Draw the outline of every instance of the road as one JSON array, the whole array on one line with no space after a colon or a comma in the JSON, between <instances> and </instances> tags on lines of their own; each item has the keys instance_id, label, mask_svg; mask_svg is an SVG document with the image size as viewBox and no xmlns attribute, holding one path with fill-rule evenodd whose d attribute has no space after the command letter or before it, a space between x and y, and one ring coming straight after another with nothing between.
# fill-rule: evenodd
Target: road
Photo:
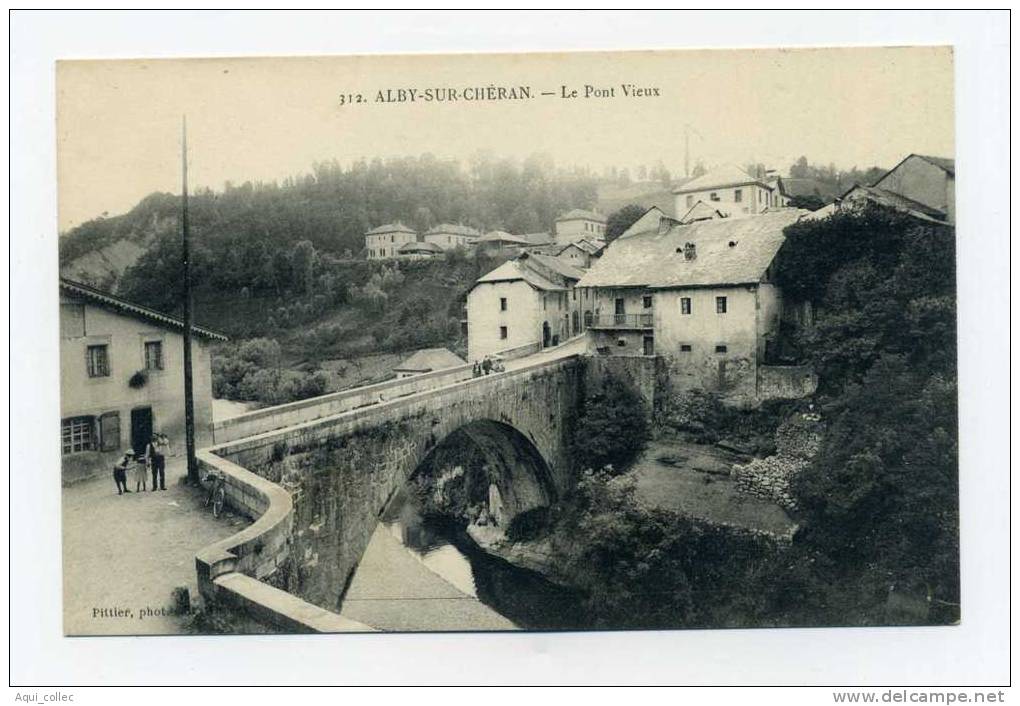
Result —
<instances>
[{"instance_id":1,"label":"road","mask_svg":"<svg viewBox=\"0 0 1020 706\"><path fill-rule=\"evenodd\" d=\"M248 521L240 518L214 518L204 505L204 493L179 483L186 472L183 462L174 458L167 468L167 490L117 495L111 475L62 488L64 629L66 635L119 634L174 634L184 632L184 619L171 614L173 590L177 586L188 586L194 602L198 595L194 555L199 549L240 530Z\"/></svg>"}]
</instances>

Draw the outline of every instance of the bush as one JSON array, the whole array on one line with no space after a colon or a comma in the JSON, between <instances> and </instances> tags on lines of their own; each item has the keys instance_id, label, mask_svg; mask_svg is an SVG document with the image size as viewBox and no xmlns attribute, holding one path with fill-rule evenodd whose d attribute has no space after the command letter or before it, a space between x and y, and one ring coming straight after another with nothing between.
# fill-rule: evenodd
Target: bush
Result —
<instances>
[{"instance_id":1,"label":"bush","mask_svg":"<svg viewBox=\"0 0 1020 706\"><path fill-rule=\"evenodd\" d=\"M511 542L526 541L531 541L544 535L549 529L553 523L554 515L552 508L545 506L540 506L522 512L513 517L506 530L506 536Z\"/></svg>"},{"instance_id":2,"label":"bush","mask_svg":"<svg viewBox=\"0 0 1020 706\"><path fill-rule=\"evenodd\" d=\"M624 472L643 449L649 435L644 402L635 388L619 377L611 375L606 377L601 386L586 397L573 434L573 450L576 461L581 468L600 468L611 466L616 473Z\"/></svg>"}]
</instances>

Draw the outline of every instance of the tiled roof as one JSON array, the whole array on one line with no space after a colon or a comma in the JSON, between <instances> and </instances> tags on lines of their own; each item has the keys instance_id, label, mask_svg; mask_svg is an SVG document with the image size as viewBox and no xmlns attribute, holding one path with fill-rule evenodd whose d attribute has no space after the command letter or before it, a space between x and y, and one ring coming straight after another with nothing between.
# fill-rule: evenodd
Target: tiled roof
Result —
<instances>
[{"instance_id":1,"label":"tiled roof","mask_svg":"<svg viewBox=\"0 0 1020 706\"><path fill-rule=\"evenodd\" d=\"M521 245L528 245L530 242L521 236L511 234L504 231L491 231L479 237L477 243L499 242L503 242Z\"/></svg>"},{"instance_id":2,"label":"tiled roof","mask_svg":"<svg viewBox=\"0 0 1020 706\"><path fill-rule=\"evenodd\" d=\"M522 254L518 259L527 268L526 260L533 260L562 276L576 281L581 279L585 275L583 271L553 256L532 252Z\"/></svg>"},{"instance_id":3,"label":"tiled roof","mask_svg":"<svg viewBox=\"0 0 1020 706\"><path fill-rule=\"evenodd\" d=\"M398 248L398 253L407 253L422 252L439 253L443 252L442 248L437 244L430 242L409 242Z\"/></svg>"},{"instance_id":4,"label":"tiled roof","mask_svg":"<svg viewBox=\"0 0 1020 706\"><path fill-rule=\"evenodd\" d=\"M784 241L783 229L798 220L805 212L798 209L784 209L773 213L736 219L707 220L675 227L663 234L653 231L639 233L614 241L577 285L581 287L625 287L678 288L749 284L759 282ZM683 252L686 243L694 243L696 258L688 261Z\"/></svg>"},{"instance_id":5,"label":"tiled roof","mask_svg":"<svg viewBox=\"0 0 1020 706\"><path fill-rule=\"evenodd\" d=\"M606 247L604 243L600 243L583 238L570 244L577 247L590 255L594 255L599 253Z\"/></svg>"},{"instance_id":6,"label":"tiled roof","mask_svg":"<svg viewBox=\"0 0 1020 706\"><path fill-rule=\"evenodd\" d=\"M520 236L533 245L537 245L538 246L551 244L555 242L554 236L547 231L541 232L520 234Z\"/></svg>"},{"instance_id":7,"label":"tiled roof","mask_svg":"<svg viewBox=\"0 0 1020 706\"><path fill-rule=\"evenodd\" d=\"M816 195L824 199L830 199L837 195L837 189L833 185L825 183L813 178L791 178L782 178L783 192L790 196L809 196Z\"/></svg>"},{"instance_id":8,"label":"tiled roof","mask_svg":"<svg viewBox=\"0 0 1020 706\"><path fill-rule=\"evenodd\" d=\"M840 201L853 201L859 198L864 198L870 201L910 214L925 220L940 222L945 222L946 214L939 210L930 207L897 193L877 187L870 187L862 185L855 185L842 196Z\"/></svg>"},{"instance_id":9,"label":"tiled roof","mask_svg":"<svg viewBox=\"0 0 1020 706\"><path fill-rule=\"evenodd\" d=\"M466 365L466 361L445 348L431 348L419 350L392 369L400 372L426 372Z\"/></svg>"},{"instance_id":10,"label":"tiled roof","mask_svg":"<svg viewBox=\"0 0 1020 706\"><path fill-rule=\"evenodd\" d=\"M687 182L678 188L674 188L673 193L677 194L688 193L745 184L759 183L765 186L769 186L759 179L753 177L743 170L733 165L723 165Z\"/></svg>"},{"instance_id":11,"label":"tiled roof","mask_svg":"<svg viewBox=\"0 0 1020 706\"><path fill-rule=\"evenodd\" d=\"M417 234L416 231L398 221L399 222L382 225L372 229L366 232L366 235L384 234L400 232L412 234Z\"/></svg>"},{"instance_id":12,"label":"tiled roof","mask_svg":"<svg viewBox=\"0 0 1020 706\"><path fill-rule=\"evenodd\" d=\"M476 280L476 284L509 281L524 281L536 289L547 291L564 291L565 288L552 282L524 266L516 260L510 260Z\"/></svg>"},{"instance_id":13,"label":"tiled roof","mask_svg":"<svg viewBox=\"0 0 1020 706\"><path fill-rule=\"evenodd\" d=\"M479 230L460 224L441 223L433 227L426 231L425 235L445 234L458 235L476 238L481 235Z\"/></svg>"},{"instance_id":14,"label":"tiled roof","mask_svg":"<svg viewBox=\"0 0 1020 706\"><path fill-rule=\"evenodd\" d=\"M586 220L595 221L601 223L606 223L606 218L599 214L588 210L580 209L573 209L563 214L556 218L556 222L575 220Z\"/></svg>"},{"instance_id":15,"label":"tiled roof","mask_svg":"<svg viewBox=\"0 0 1020 706\"><path fill-rule=\"evenodd\" d=\"M61 277L59 284L62 291L72 296L80 298L118 313L130 316L159 324L165 327L183 331L185 326L181 320L163 313L131 302L111 294L71 280ZM226 335L212 330L192 325L192 334L212 340L225 341L229 340Z\"/></svg>"},{"instance_id":16,"label":"tiled roof","mask_svg":"<svg viewBox=\"0 0 1020 706\"><path fill-rule=\"evenodd\" d=\"M941 168L955 177L955 159L939 157L917 154L916 156Z\"/></svg>"}]
</instances>

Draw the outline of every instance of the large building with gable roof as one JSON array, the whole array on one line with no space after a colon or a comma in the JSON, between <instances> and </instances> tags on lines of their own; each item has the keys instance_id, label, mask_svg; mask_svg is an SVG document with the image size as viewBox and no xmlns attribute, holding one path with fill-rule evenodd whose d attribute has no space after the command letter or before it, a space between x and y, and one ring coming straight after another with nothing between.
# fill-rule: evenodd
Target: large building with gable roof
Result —
<instances>
[{"instance_id":1,"label":"large building with gable roof","mask_svg":"<svg viewBox=\"0 0 1020 706\"><path fill-rule=\"evenodd\" d=\"M596 308L591 326L595 349L602 355L657 356L664 361L671 384L678 389L701 389L718 392L735 401L752 402L758 399L758 374L770 345L777 339L782 311L782 294L773 281L773 263L785 238L783 231L806 212L789 208L752 217L704 220L681 226L668 219L661 228L648 222L646 231L629 233L613 242L577 285L578 290L592 290Z\"/></svg>"},{"instance_id":2,"label":"large building with gable roof","mask_svg":"<svg viewBox=\"0 0 1020 706\"><path fill-rule=\"evenodd\" d=\"M69 482L103 471L108 471L118 454L128 450L141 452L155 430L169 436L173 453L184 453L183 324L180 320L78 282L60 278L61 449L65 482ZM196 442L200 447L212 443L212 384L209 343L227 340L225 335L193 325L192 359Z\"/></svg>"}]
</instances>

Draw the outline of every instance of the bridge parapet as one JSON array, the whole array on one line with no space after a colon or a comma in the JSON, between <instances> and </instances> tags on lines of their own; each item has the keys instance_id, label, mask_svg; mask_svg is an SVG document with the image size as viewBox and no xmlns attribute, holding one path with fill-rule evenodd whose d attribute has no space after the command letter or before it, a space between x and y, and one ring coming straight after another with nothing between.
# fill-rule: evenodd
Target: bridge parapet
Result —
<instances>
[{"instance_id":1,"label":"bridge parapet","mask_svg":"<svg viewBox=\"0 0 1020 706\"><path fill-rule=\"evenodd\" d=\"M467 364L433 372L400 378L289 403L260 409L215 422L213 429L215 443L220 444L280 429L321 418L343 413L378 403L471 379L473 374L473 365ZM506 360L517 359L541 351L541 345L536 342L505 350L498 353Z\"/></svg>"}]
</instances>

